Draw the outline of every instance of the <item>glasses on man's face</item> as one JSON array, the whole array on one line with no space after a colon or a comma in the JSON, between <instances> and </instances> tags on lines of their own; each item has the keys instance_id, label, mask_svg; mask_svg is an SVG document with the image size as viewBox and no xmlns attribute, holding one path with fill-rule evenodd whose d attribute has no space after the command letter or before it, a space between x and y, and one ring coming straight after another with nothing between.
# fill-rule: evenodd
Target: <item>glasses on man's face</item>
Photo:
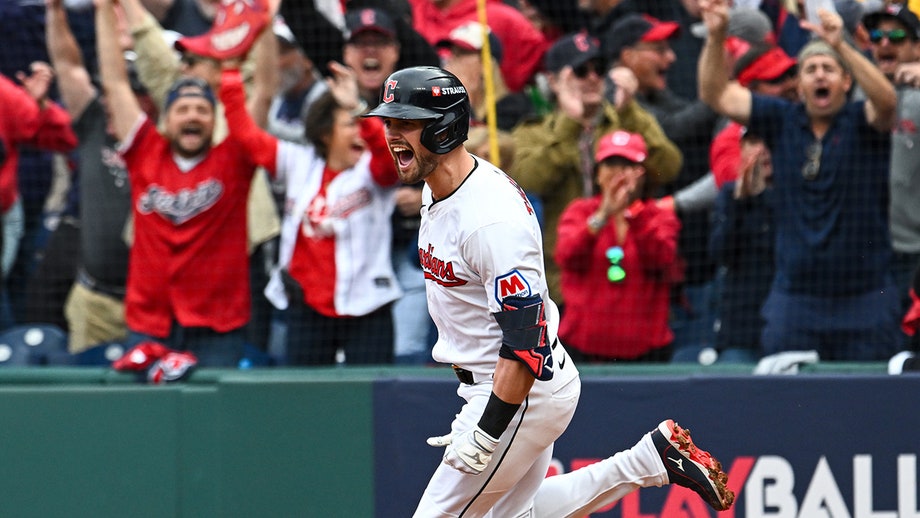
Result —
<instances>
[{"instance_id":1,"label":"glasses on man's face","mask_svg":"<svg viewBox=\"0 0 920 518\"><path fill-rule=\"evenodd\" d=\"M872 30L869 34L869 38L872 43L880 43L882 39L887 37L888 41L892 44L898 44L906 41L908 35L906 30L898 28L886 31L879 29Z\"/></svg>"},{"instance_id":2,"label":"glasses on man's face","mask_svg":"<svg viewBox=\"0 0 920 518\"><path fill-rule=\"evenodd\" d=\"M590 60L578 66L573 68L573 73L577 78L582 79L586 78L591 72L595 73L599 77L603 74L604 68L604 64L598 60Z\"/></svg>"},{"instance_id":3,"label":"glasses on man's face","mask_svg":"<svg viewBox=\"0 0 920 518\"><path fill-rule=\"evenodd\" d=\"M625 279L626 275L624 268L620 264L624 256L624 252L621 246L614 246L607 249L606 254L607 259L610 261L610 266L607 271L607 277L610 282L616 283L621 282Z\"/></svg>"},{"instance_id":4,"label":"glasses on man's face","mask_svg":"<svg viewBox=\"0 0 920 518\"><path fill-rule=\"evenodd\" d=\"M806 148L806 161L802 169L803 178L810 181L815 179L818 175L821 163L822 149L822 145L820 141L815 141Z\"/></svg>"}]
</instances>

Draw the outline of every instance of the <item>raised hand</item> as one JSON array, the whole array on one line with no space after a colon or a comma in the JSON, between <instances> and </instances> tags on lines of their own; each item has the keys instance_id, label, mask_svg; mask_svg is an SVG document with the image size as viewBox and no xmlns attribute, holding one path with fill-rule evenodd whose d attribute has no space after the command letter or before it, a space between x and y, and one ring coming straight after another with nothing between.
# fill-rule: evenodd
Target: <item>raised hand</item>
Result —
<instances>
[{"instance_id":1,"label":"raised hand","mask_svg":"<svg viewBox=\"0 0 920 518\"><path fill-rule=\"evenodd\" d=\"M800 21L800 26L816 34L833 48L837 48L843 41L843 21L839 14L827 10L820 7L817 11L820 21L820 25L814 24L805 20Z\"/></svg>"},{"instance_id":2,"label":"raised hand","mask_svg":"<svg viewBox=\"0 0 920 518\"><path fill-rule=\"evenodd\" d=\"M47 98L51 83L54 77L53 69L48 63L37 61L30 64L30 72L28 75L22 71L16 72L16 77L21 83L28 94L39 103L43 103Z\"/></svg>"},{"instance_id":3,"label":"raised hand","mask_svg":"<svg viewBox=\"0 0 920 518\"><path fill-rule=\"evenodd\" d=\"M729 0L700 0L699 5L701 13L701 17L710 34L717 34L724 35L727 30L729 15Z\"/></svg>"},{"instance_id":4,"label":"raised hand","mask_svg":"<svg viewBox=\"0 0 920 518\"><path fill-rule=\"evenodd\" d=\"M769 152L762 142L742 144L742 150L741 163L738 178L735 185L734 198L740 199L757 196L765 190L766 186L766 180L763 169L765 159L767 159Z\"/></svg>"},{"instance_id":5,"label":"raised hand","mask_svg":"<svg viewBox=\"0 0 920 518\"><path fill-rule=\"evenodd\" d=\"M614 106L619 111L623 109L633 99L638 88L638 80L632 70L626 67L618 66L610 70L608 74L611 80L616 86L616 91L614 95Z\"/></svg>"},{"instance_id":6,"label":"raised hand","mask_svg":"<svg viewBox=\"0 0 920 518\"><path fill-rule=\"evenodd\" d=\"M361 106L362 102L359 93L357 81L355 73L351 68L332 60L328 65L331 75L326 80L330 90L335 98L340 107L348 111L353 112Z\"/></svg>"}]
</instances>

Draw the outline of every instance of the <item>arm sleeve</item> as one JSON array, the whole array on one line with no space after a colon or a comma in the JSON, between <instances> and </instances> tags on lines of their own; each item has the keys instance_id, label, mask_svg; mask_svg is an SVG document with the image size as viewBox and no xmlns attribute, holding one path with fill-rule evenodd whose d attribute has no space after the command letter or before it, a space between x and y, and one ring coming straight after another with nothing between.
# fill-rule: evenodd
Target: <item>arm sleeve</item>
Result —
<instances>
[{"instance_id":1,"label":"arm sleeve","mask_svg":"<svg viewBox=\"0 0 920 518\"><path fill-rule=\"evenodd\" d=\"M590 253L597 239L597 235L592 235L587 226L587 218L596 208L596 204L588 204L580 200L576 200L565 209L560 217L557 227L557 242L555 256L555 260L562 270L577 271L586 271L590 265Z\"/></svg>"},{"instance_id":2,"label":"arm sleeve","mask_svg":"<svg viewBox=\"0 0 920 518\"><path fill-rule=\"evenodd\" d=\"M387 145L382 121L378 117L359 118L361 137L367 143L369 152L371 153L370 170L375 183L384 187L392 187L399 181L396 167Z\"/></svg>"},{"instance_id":3,"label":"arm sleeve","mask_svg":"<svg viewBox=\"0 0 920 518\"><path fill-rule=\"evenodd\" d=\"M581 129L577 121L564 116L552 116L552 120L548 122L523 124L517 127L512 133L515 149L515 157L508 173L524 191L539 196L546 196L553 193L562 179L571 174L580 174L578 139Z\"/></svg>"},{"instance_id":4,"label":"arm sleeve","mask_svg":"<svg viewBox=\"0 0 920 518\"><path fill-rule=\"evenodd\" d=\"M66 153L76 148L78 140L72 128L72 121L70 115L61 106L49 101L47 107L40 112L39 120L40 126L34 137L27 142L28 145L45 150Z\"/></svg>"},{"instance_id":5,"label":"arm sleeve","mask_svg":"<svg viewBox=\"0 0 920 518\"><path fill-rule=\"evenodd\" d=\"M715 178L713 173L709 172L696 180L673 195L675 205L680 212L684 214L693 212L706 211L710 210L714 203L718 192Z\"/></svg>"},{"instance_id":6,"label":"arm sleeve","mask_svg":"<svg viewBox=\"0 0 920 518\"><path fill-rule=\"evenodd\" d=\"M0 74L0 108L2 116L0 120L4 130L2 134L10 141L11 146L33 138L40 126L40 110L37 102L21 88L8 78Z\"/></svg>"},{"instance_id":7,"label":"arm sleeve","mask_svg":"<svg viewBox=\"0 0 920 518\"><path fill-rule=\"evenodd\" d=\"M133 29L131 34L134 39L134 49L137 54L135 64L139 79L157 106L162 107L169 90L180 74L180 64L174 51L168 45L163 35L163 29L150 13L145 13L145 21L138 27Z\"/></svg>"},{"instance_id":8,"label":"arm sleeve","mask_svg":"<svg viewBox=\"0 0 920 518\"><path fill-rule=\"evenodd\" d=\"M638 202L633 204L629 210L631 215L627 217L629 224L629 232L633 233L642 261L643 268L649 271L662 271L671 266L677 260L678 236L681 226L679 219L674 212L660 209L652 202Z\"/></svg>"},{"instance_id":9,"label":"arm sleeve","mask_svg":"<svg viewBox=\"0 0 920 518\"><path fill-rule=\"evenodd\" d=\"M724 184L737 178L741 161L740 150L741 126L735 123L731 123L718 133L711 143L709 155L710 163L710 168L713 173L717 187L721 188Z\"/></svg>"},{"instance_id":10,"label":"arm sleeve","mask_svg":"<svg viewBox=\"0 0 920 518\"><path fill-rule=\"evenodd\" d=\"M225 108L225 113L231 137L242 145L253 164L263 166L273 177L277 168L277 153L278 143L277 139L263 130L252 120L245 106L245 96L242 77L238 70L225 70L222 74L221 81L220 96Z\"/></svg>"}]
</instances>

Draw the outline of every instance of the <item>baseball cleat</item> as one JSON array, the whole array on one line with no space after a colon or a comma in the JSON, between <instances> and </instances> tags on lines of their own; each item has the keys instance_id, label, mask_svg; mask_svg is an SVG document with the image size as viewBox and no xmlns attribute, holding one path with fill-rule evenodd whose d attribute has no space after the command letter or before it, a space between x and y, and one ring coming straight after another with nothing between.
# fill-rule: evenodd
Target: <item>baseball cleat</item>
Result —
<instances>
[{"instance_id":1,"label":"baseball cleat","mask_svg":"<svg viewBox=\"0 0 920 518\"><path fill-rule=\"evenodd\" d=\"M688 429L683 429L672 420L668 419L660 423L656 429L651 432L651 437L659 453L668 473L669 482L688 488L696 492L715 510L722 511L730 508L734 500L735 494L726 487L728 476L722 469L721 463L704 450L698 448L693 442Z\"/></svg>"}]
</instances>

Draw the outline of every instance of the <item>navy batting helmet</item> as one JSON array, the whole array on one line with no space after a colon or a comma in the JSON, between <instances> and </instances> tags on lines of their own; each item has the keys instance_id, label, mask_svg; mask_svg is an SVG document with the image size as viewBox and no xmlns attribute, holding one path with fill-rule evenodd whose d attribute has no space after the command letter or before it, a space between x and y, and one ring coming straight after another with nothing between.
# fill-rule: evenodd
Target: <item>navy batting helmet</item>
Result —
<instances>
[{"instance_id":1,"label":"navy batting helmet","mask_svg":"<svg viewBox=\"0 0 920 518\"><path fill-rule=\"evenodd\" d=\"M458 78L449 72L438 67L420 66L400 70L390 75L384 83L382 93L381 103L375 108L364 115L390 118L428 121L420 136L421 143L430 151L437 154L445 154L462 144L467 138L471 112L469 98L465 88Z\"/></svg>"}]
</instances>

